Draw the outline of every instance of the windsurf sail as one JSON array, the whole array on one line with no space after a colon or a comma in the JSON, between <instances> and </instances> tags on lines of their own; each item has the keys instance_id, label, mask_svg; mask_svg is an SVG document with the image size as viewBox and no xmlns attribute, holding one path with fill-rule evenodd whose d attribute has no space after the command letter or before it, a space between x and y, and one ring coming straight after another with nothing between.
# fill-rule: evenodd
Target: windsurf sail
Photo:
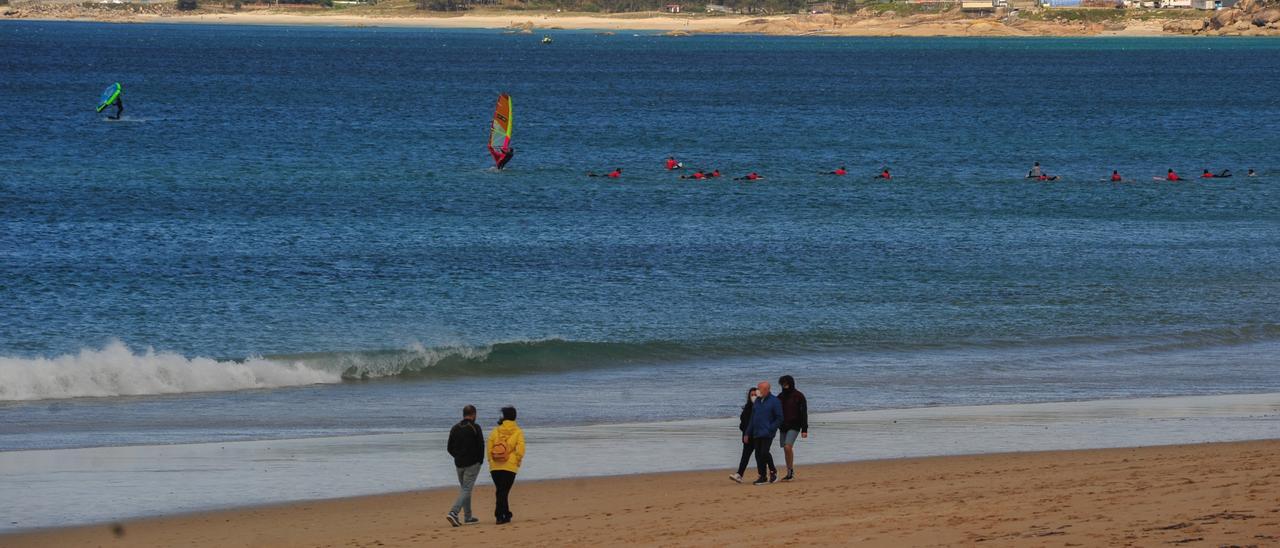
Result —
<instances>
[{"instance_id":1,"label":"windsurf sail","mask_svg":"<svg viewBox=\"0 0 1280 548\"><path fill-rule=\"evenodd\" d=\"M511 98L507 93L499 94L492 120L488 148L500 170L505 164L511 154L511 140L513 125L513 107Z\"/></svg>"},{"instance_id":2,"label":"windsurf sail","mask_svg":"<svg viewBox=\"0 0 1280 548\"><path fill-rule=\"evenodd\" d=\"M121 84L117 82L107 87L100 96L100 103L95 111L100 112L108 106L114 103L119 97L123 90Z\"/></svg>"}]
</instances>

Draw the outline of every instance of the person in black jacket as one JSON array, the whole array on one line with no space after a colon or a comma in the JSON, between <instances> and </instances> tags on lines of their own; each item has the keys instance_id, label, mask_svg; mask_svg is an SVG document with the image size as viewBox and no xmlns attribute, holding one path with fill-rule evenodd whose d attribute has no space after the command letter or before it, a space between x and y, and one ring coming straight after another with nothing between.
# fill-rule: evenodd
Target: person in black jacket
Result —
<instances>
[{"instance_id":1,"label":"person in black jacket","mask_svg":"<svg viewBox=\"0 0 1280 548\"><path fill-rule=\"evenodd\" d=\"M472 516L471 499L472 491L484 460L485 442L482 430L475 421L477 412L475 406L467 405L463 409L463 420L451 428L447 445L448 452L454 459L461 490L452 508L446 518L452 526L456 527L461 525L478 523L480 521ZM458 510L464 511L464 521L459 520Z\"/></svg>"},{"instance_id":2,"label":"person in black jacket","mask_svg":"<svg viewBox=\"0 0 1280 548\"><path fill-rule=\"evenodd\" d=\"M753 403L757 395L758 391L756 387L751 387L747 393L747 399L740 413L740 430L746 436L746 431L752 415ZM742 483L742 475L745 471L751 456L754 450L754 444L749 441L744 441L739 466L735 474L730 475L730 479L738 483Z\"/></svg>"},{"instance_id":3,"label":"person in black jacket","mask_svg":"<svg viewBox=\"0 0 1280 548\"><path fill-rule=\"evenodd\" d=\"M787 474L781 481L790 481L794 479L794 461L793 446L798 437L807 439L808 431L807 403L804 394L795 389L795 382L792 376L786 375L779 378L779 384L782 389L778 396L783 410L783 421L780 430L780 443L784 451L787 468Z\"/></svg>"}]
</instances>

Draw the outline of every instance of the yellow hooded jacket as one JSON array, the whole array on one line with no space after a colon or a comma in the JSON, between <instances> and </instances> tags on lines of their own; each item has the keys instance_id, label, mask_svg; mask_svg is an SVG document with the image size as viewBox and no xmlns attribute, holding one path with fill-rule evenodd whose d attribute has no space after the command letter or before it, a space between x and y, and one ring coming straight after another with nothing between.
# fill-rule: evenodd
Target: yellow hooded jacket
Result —
<instances>
[{"instance_id":1,"label":"yellow hooded jacket","mask_svg":"<svg viewBox=\"0 0 1280 548\"><path fill-rule=\"evenodd\" d=\"M525 451L525 444L523 432L515 421L505 419L491 434L487 440L486 457L491 471L508 471L514 473L518 473ZM496 442L503 442L508 448L509 456L505 461L499 462L494 460L492 450Z\"/></svg>"}]
</instances>

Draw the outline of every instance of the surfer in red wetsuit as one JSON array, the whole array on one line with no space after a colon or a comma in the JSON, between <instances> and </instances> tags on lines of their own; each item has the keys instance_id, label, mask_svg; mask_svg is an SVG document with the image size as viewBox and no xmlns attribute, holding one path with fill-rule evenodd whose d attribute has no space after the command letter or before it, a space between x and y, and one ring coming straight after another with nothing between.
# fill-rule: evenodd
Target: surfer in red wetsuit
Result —
<instances>
[{"instance_id":1,"label":"surfer in red wetsuit","mask_svg":"<svg viewBox=\"0 0 1280 548\"><path fill-rule=\"evenodd\" d=\"M1113 171L1110 177L1110 181L1113 182L1121 182L1122 178L1120 174L1119 174L1117 170L1113 170Z\"/></svg>"},{"instance_id":2,"label":"surfer in red wetsuit","mask_svg":"<svg viewBox=\"0 0 1280 548\"><path fill-rule=\"evenodd\" d=\"M840 176L847 175L847 170L845 166L841 166L833 171L829 172L829 174Z\"/></svg>"},{"instance_id":3,"label":"surfer in red wetsuit","mask_svg":"<svg viewBox=\"0 0 1280 548\"><path fill-rule=\"evenodd\" d=\"M622 173L622 168L618 167L613 170L613 171L603 175L592 172L588 172L587 175L589 177L597 177L620 178Z\"/></svg>"},{"instance_id":4,"label":"surfer in red wetsuit","mask_svg":"<svg viewBox=\"0 0 1280 548\"><path fill-rule=\"evenodd\" d=\"M497 170L502 170L505 166L514 156L514 148L507 146L505 146L500 150L495 149L492 145L489 145L489 150L495 161Z\"/></svg>"},{"instance_id":5,"label":"surfer in red wetsuit","mask_svg":"<svg viewBox=\"0 0 1280 548\"><path fill-rule=\"evenodd\" d=\"M738 180L753 181L758 180L764 178L755 172L751 172L743 177L736 178L733 180Z\"/></svg>"},{"instance_id":6,"label":"surfer in red wetsuit","mask_svg":"<svg viewBox=\"0 0 1280 548\"><path fill-rule=\"evenodd\" d=\"M711 178L716 178L721 177L721 174L718 169L716 169L711 172L712 173L706 174L706 177Z\"/></svg>"},{"instance_id":7,"label":"surfer in red wetsuit","mask_svg":"<svg viewBox=\"0 0 1280 548\"><path fill-rule=\"evenodd\" d=\"M885 167L880 174L875 177L877 179L891 180L892 178L889 168Z\"/></svg>"},{"instance_id":8,"label":"surfer in red wetsuit","mask_svg":"<svg viewBox=\"0 0 1280 548\"><path fill-rule=\"evenodd\" d=\"M666 160L666 170L674 170L682 166L673 156L669 156Z\"/></svg>"},{"instance_id":9,"label":"surfer in red wetsuit","mask_svg":"<svg viewBox=\"0 0 1280 548\"><path fill-rule=\"evenodd\" d=\"M1202 175L1199 177L1203 179L1213 178L1215 177L1213 173L1211 173L1208 169L1204 169Z\"/></svg>"},{"instance_id":10,"label":"surfer in red wetsuit","mask_svg":"<svg viewBox=\"0 0 1280 548\"><path fill-rule=\"evenodd\" d=\"M1174 170L1170 168L1167 173L1165 179L1168 181L1175 182L1180 181L1180 178Z\"/></svg>"},{"instance_id":11,"label":"surfer in red wetsuit","mask_svg":"<svg viewBox=\"0 0 1280 548\"><path fill-rule=\"evenodd\" d=\"M679 178L684 179L690 179L701 180L706 178L707 176L701 169L690 175L683 175Z\"/></svg>"}]
</instances>

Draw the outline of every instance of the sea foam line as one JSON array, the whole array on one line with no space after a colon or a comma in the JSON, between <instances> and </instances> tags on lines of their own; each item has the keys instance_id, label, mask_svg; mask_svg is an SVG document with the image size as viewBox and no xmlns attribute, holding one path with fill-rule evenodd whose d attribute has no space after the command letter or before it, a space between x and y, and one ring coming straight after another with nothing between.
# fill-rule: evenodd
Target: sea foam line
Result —
<instances>
[{"instance_id":1,"label":"sea foam line","mask_svg":"<svg viewBox=\"0 0 1280 548\"><path fill-rule=\"evenodd\" d=\"M238 361L196 357L189 358L176 353L159 351L149 348L139 352L132 351L123 342L114 341L99 349L84 349L77 353L48 358L0 357L0 401L24 401L62 398L149 395L195 392L209 392L282 387L341 382L340 373L310 368L299 362L272 361L257 357Z\"/></svg>"}]
</instances>

